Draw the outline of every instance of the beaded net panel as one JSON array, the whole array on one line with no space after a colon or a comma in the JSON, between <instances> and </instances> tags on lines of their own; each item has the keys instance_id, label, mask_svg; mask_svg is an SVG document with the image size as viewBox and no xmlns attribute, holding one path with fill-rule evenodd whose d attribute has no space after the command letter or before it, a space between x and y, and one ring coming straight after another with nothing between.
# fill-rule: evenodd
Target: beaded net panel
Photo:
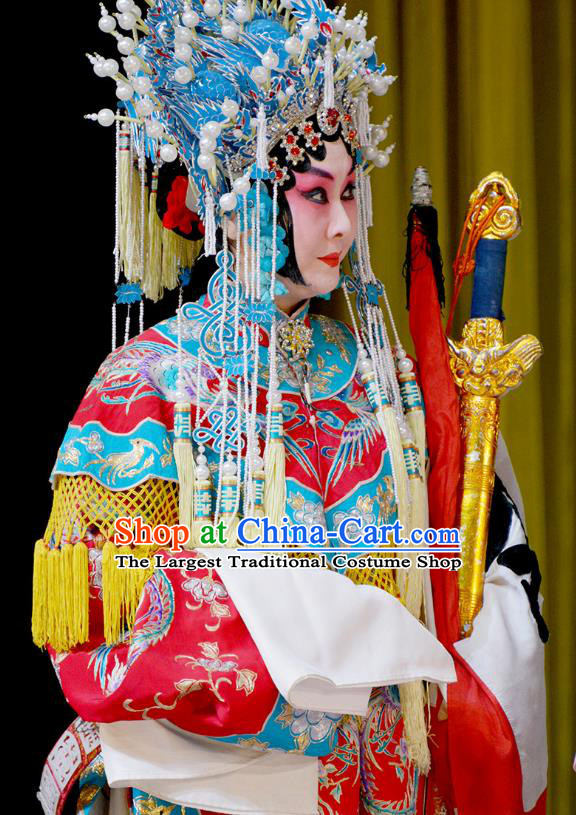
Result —
<instances>
[{"instance_id":1,"label":"beaded net panel","mask_svg":"<svg viewBox=\"0 0 576 815\"><path fill-rule=\"evenodd\" d=\"M152 526L163 524L172 525L178 523L178 501L179 485L175 482L158 479L149 479L135 487L120 491L111 491L89 476L59 476L55 488L53 506L44 537L45 542L52 548L83 540L92 527L97 528L100 537L105 541L113 540L115 519L125 516L133 518L138 516Z\"/></svg>"},{"instance_id":2,"label":"beaded net panel","mask_svg":"<svg viewBox=\"0 0 576 815\"><path fill-rule=\"evenodd\" d=\"M92 527L96 528L102 541L113 540L115 520L120 517L139 517L152 526L163 524L172 525L178 523L178 503L179 485L175 482L151 478L136 487L121 491L111 491L89 476L60 476L56 484L53 507L43 540L52 547L83 540ZM356 569L348 569L345 573L354 583L374 585L387 591L395 596L399 595L393 571L389 569Z\"/></svg>"}]
</instances>

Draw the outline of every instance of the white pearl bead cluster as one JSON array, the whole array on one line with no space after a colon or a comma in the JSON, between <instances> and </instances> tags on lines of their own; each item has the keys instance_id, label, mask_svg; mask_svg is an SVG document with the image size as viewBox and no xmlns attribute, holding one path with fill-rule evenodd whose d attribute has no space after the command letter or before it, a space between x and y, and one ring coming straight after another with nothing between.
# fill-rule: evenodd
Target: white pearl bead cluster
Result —
<instances>
[{"instance_id":1,"label":"white pearl bead cluster","mask_svg":"<svg viewBox=\"0 0 576 815\"><path fill-rule=\"evenodd\" d=\"M367 15L361 12L352 20L347 20L345 16L346 12L345 4L339 11L333 23L334 28L336 32L349 39L359 42L365 39L365 31L367 23Z\"/></svg>"},{"instance_id":2,"label":"white pearl bead cluster","mask_svg":"<svg viewBox=\"0 0 576 815\"><path fill-rule=\"evenodd\" d=\"M251 70L250 75L252 79L258 86L262 86L269 82L271 70L278 68L279 62L279 57L270 47L261 57L261 65L257 65Z\"/></svg>"},{"instance_id":3,"label":"white pearl bead cluster","mask_svg":"<svg viewBox=\"0 0 576 815\"><path fill-rule=\"evenodd\" d=\"M400 373L407 373L413 371L413 364L412 360L408 357L404 348L399 344L394 345L394 352L396 361L396 365L397 369Z\"/></svg>"},{"instance_id":4,"label":"white pearl bead cluster","mask_svg":"<svg viewBox=\"0 0 576 815\"><path fill-rule=\"evenodd\" d=\"M186 2L184 8L182 16L182 21L183 25L191 29L193 29L199 24L200 18L198 14L193 10L188 2Z\"/></svg>"},{"instance_id":5,"label":"white pearl bead cluster","mask_svg":"<svg viewBox=\"0 0 576 815\"><path fill-rule=\"evenodd\" d=\"M174 36L175 40L174 51L175 59L183 63L187 63L192 59L193 51L191 44L194 40L196 35L195 28L200 19L198 14L186 3L182 18L182 25L176 24L174 27ZM194 73L192 67L187 64L183 64L174 70L174 80L183 85L190 83L194 78Z\"/></svg>"},{"instance_id":6,"label":"white pearl bead cluster","mask_svg":"<svg viewBox=\"0 0 576 815\"><path fill-rule=\"evenodd\" d=\"M214 155L217 145L217 141L222 129L222 124L215 121L210 121L202 126L200 133L200 138L199 142L200 152L197 161L198 166L203 170L208 171L215 167L216 160Z\"/></svg>"},{"instance_id":7,"label":"white pearl bead cluster","mask_svg":"<svg viewBox=\"0 0 576 815\"><path fill-rule=\"evenodd\" d=\"M228 477L232 477L236 475L237 471L237 466L232 457L230 452L228 458L224 464L222 470L224 476Z\"/></svg>"},{"instance_id":8,"label":"white pearl bead cluster","mask_svg":"<svg viewBox=\"0 0 576 815\"><path fill-rule=\"evenodd\" d=\"M210 472L208 466L208 458L204 455L205 449L204 445L199 445L198 450L200 451L196 457L196 478L199 480L206 480L210 477Z\"/></svg>"},{"instance_id":9,"label":"white pearl bead cluster","mask_svg":"<svg viewBox=\"0 0 576 815\"><path fill-rule=\"evenodd\" d=\"M235 21L241 25L249 21L251 16L248 8L244 0L238 0L236 7L233 12L233 16Z\"/></svg>"},{"instance_id":10,"label":"white pearl bead cluster","mask_svg":"<svg viewBox=\"0 0 576 815\"><path fill-rule=\"evenodd\" d=\"M220 14L221 10L221 5L219 0L207 0L204 4L204 12L208 18L215 18Z\"/></svg>"},{"instance_id":11,"label":"white pearl bead cluster","mask_svg":"<svg viewBox=\"0 0 576 815\"><path fill-rule=\"evenodd\" d=\"M383 150L378 150L378 144L387 138L391 117L389 117L380 125L370 125L368 134L369 138L369 143L362 147L362 152L364 159L372 163L378 168L383 168L389 164L391 154L395 148L395 144L389 145Z\"/></svg>"},{"instance_id":12,"label":"white pearl bead cluster","mask_svg":"<svg viewBox=\"0 0 576 815\"><path fill-rule=\"evenodd\" d=\"M127 31L133 31L137 26L138 22L141 18L141 9L131 0L119 0L116 4L118 12L113 15L109 14L104 5L100 3L101 15L98 25L101 31L107 33L114 34L117 39L117 46L120 53L126 55L130 53L134 50L136 44L133 37L123 36L117 32L117 28Z\"/></svg>"},{"instance_id":13,"label":"white pearl bead cluster","mask_svg":"<svg viewBox=\"0 0 576 815\"><path fill-rule=\"evenodd\" d=\"M358 354L359 360L358 365L358 369L360 373L365 374L372 373L374 369L373 368L373 364L366 350L363 345L359 344L358 347Z\"/></svg>"},{"instance_id":14,"label":"white pearl bead cluster","mask_svg":"<svg viewBox=\"0 0 576 815\"><path fill-rule=\"evenodd\" d=\"M150 138L158 140L161 161L172 162L178 158L178 149L174 139L166 133L164 124L152 116L163 104L155 94L151 70L135 51L138 41L137 31L147 32L140 8L131 0L117 0L115 12L111 13L101 3L99 29L114 36L125 74L121 74L118 60L90 57L96 75L113 77L116 82L116 97L121 102L131 101ZM334 34L330 43L334 59L334 82L347 77L354 93L384 95L395 78L368 70L364 62L374 55L376 37L366 40L367 15L361 12L352 19L346 19L346 7L342 6L332 21ZM319 71L327 70L325 60L319 53L311 69L303 61L307 50L320 36L319 22L314 15L295 29L288 26L288 15L294 5L293 0L278 0L277 11L284 10L289 35L283 45L289 59L300 63L300 74L311 88ZM175 69L172 78L181 85L189 85L195 77L192 61L201 15L193 9L190 0L185 0L182 12L173 19ZM236 0L233 8L227 9L222 0L203 0L202 14L219 21L223 38L234 41L242 36L244 24L253 18L253 5L250 0ZM223 126L233 128L239 112L239 104L234 99L225 99L220 108L230 123L209 122L203 126L199 138L198 168L211 174L215 172L218 141ZM362 146L365 160L377 167L385 167L389 162L394 145L378 150L378 143L387 137L387 122L370 129L369 143ZM280 55L269 46L251 72L251 78L260 87L270 87L271 72L279 68ZM238 197L248 191L251 182L243 175L234 182L232 190L221 196L219 203L221 212L231 212L237 207ZM107 127L112 125L116 117L112 110L105 108L88 117ZM279 107L284 107L297 90L292 84L277 93ZM233 129L231 133L241 139L241 132Z\"/></svg>"}]
</instances>

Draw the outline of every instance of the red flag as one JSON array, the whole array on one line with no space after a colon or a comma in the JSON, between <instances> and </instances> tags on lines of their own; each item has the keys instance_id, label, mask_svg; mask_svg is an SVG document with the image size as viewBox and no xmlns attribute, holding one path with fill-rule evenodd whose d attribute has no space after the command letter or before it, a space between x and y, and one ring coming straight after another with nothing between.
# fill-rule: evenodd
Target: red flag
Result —
<instances>
[{"instance_id":1,"label":"red flag","mask_svg":"<svg viewBox=\"0 0 576 815\"><path fill-rule=\"evenodd\" d=\"M417 359L420 380L426 411L426 428L429 456L428 493L430 525L436 528L456 526L459 506L458 493L461 462L461 449L459 429L459 395L450 370L448 349L443 328L435 274L431 258L430 242L422 227L423 211L433 211L434 217L425 219L435 224L435 211L430 207L418 207L411 210L410 249L410 293L409 297L410 317L409 322ZM433 592L443 599L436 612L437 633L443 643L455 641L459 637L458 614L458 586L456 573L436 570L432 574Z\"/></svg>"}]
</instances>

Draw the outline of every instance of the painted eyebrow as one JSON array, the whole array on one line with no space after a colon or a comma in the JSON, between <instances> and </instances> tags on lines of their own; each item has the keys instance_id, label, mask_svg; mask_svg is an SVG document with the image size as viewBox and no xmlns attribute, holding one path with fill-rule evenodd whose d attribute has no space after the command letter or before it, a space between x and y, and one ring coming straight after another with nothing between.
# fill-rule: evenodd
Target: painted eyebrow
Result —
<instances>
[{"instance_id":1,"label":"painted eyebrow","mask_svg":"<svg viewBox=\"0 0 576 815\"><path fill-rule=\"evenodd\" d=\"M307 172L307 174L311 174L320 177L329 179L334 180L333 175L329 172L319 167L311 166ZM347 176L353 172L354 168L354 164L352 161L352 165Z\"/></svg>"},{"instance_id":2,"label":"painted eyebrow","mask_svg":"<svg viewBox=\"0 0 576 815\"><path fill-rule=\"evenodd\" d=\"M306 174L309 174L332 180L334 179L331 173L318 167L311 166Z\"/></svg>"}]
</instances>

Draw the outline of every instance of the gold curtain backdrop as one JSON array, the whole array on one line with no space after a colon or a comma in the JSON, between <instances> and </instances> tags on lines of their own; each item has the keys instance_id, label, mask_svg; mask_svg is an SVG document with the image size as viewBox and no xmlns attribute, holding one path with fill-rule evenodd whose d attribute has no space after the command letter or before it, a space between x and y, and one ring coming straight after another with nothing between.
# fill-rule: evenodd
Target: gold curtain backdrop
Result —
<instances>
[{"instance_id":1,"label":"gold curtain backdrop","mask_svg":"<svg viewBox=\"0 0 576 815\"><path fill-rule=\"evenodd\" d=\"M469 195L482 177L497 169L510 179L522 202L523 231L509 246L504 302L506 339L532 332L543 342L544 354L519 389L503 399L502 426L524 498L530 544L537 552L543 575L544 614L552 633L547 648L549 747L549 815L566 815L576 811L572 762L574 747L574 641L575 637L574 508L574 323L574 110L573 3L568 0L356 0L348 3L348 17L363 9L369 13L368 36L378 35L377 52L398 79L385 97L373 98L373 122L393 114L388 141L397 143L388 169L373 171L374 224L370 243L374 270L386 285L405 344L409 337L402 266L406 244L404 235L412 171L420 163L429 169L439 218L439 238L444 257L448 294L451 290L452 266ZM470 303L470 283L463 288L453 335L458 337Z\"/></svg>"}]
</instances>

